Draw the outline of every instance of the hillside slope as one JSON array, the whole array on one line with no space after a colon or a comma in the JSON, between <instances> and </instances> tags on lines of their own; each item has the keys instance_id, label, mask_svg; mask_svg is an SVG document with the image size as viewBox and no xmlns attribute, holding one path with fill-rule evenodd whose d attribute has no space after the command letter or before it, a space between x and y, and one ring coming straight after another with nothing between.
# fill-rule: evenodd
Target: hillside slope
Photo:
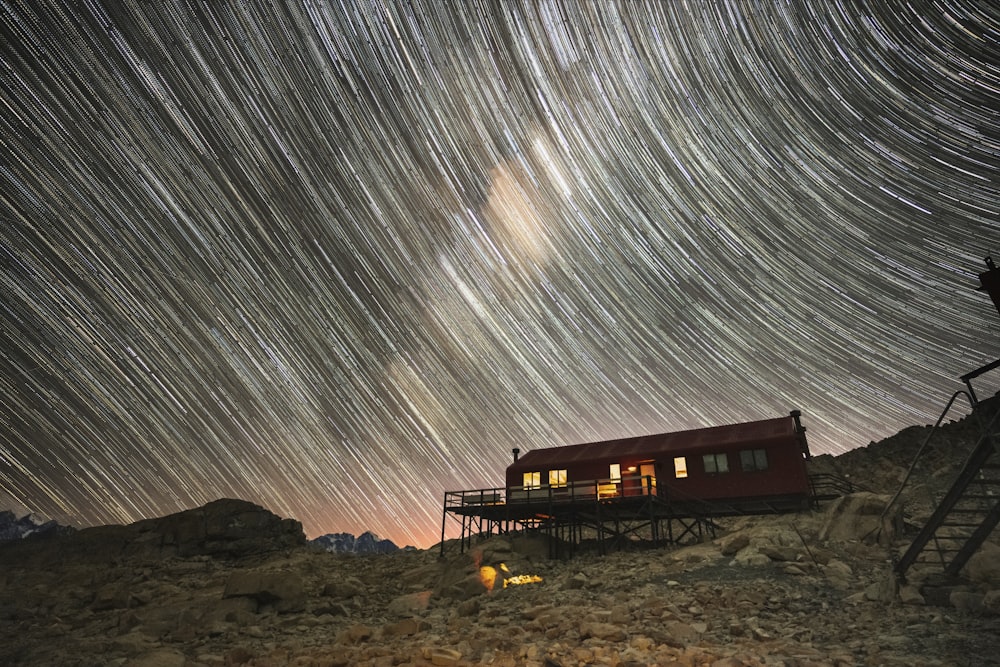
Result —
<instances>
[{"instance_id":1,"label":"hillside slope","mask_svg":"<svg viewBox=\"0 0 1000 667\"><path fill-rule=\"evenodd\" d=\"M327 553L306 544L299 524L242 501L219 501L203 508L127 526L97 528L0 547L0 664L157 667L412 665L521 665L541 667L580 665L844 666L851 665L1000 665L1000 547L990 542L969 564L966 581L931 594L914 584L898 590L889 569L890 554L906 546L907 534L873 537L888 496L897 489L929 429L915 426L887 439L837 457L816 457L815 468L841 473L868 490L830 502L817 510L782 516L753 516L727 520L715 538L698 544L641 549L553 561L542 538L529 536L495 537L462 554L455 541L439 548L360 557ZM913 470L902 511L914 522L930 505L920 498L945 487L976 439L973 417L946 423ZM541 580L514 586L517 577Z\"/></svg>"}]
</instances>

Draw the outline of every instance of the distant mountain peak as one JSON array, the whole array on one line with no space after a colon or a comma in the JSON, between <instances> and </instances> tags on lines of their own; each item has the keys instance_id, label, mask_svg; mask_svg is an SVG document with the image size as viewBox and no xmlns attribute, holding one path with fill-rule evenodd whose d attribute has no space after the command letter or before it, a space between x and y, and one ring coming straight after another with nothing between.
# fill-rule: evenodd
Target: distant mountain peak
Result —
<instances>
[{"instance_id":1,"label":"distant mountain peak","mask_svg":"<svg viewBox=\"0 0 1000 667\"><path fill-rule=\"evenodd\" d=\"M310 543L325 551L335 553L374 554L385 554L398 551L399 547L390 540L379 538L374 532L366 531L356 537L350 533L330 533L313 539Z\"/></svg>"},{"instance_id":2,"label":"distant mountain peak","mask_svg":"<svg viewBox=\"0 0 1000 667\"><path fill-rule=\"evenodd\" d=\"M33 536L71 532L76 530L70 527L63 526L54 521L47 521L32 512L19 517L11 510L0 511L0 543L18 540Z\"/></svg>"}]
</instances>

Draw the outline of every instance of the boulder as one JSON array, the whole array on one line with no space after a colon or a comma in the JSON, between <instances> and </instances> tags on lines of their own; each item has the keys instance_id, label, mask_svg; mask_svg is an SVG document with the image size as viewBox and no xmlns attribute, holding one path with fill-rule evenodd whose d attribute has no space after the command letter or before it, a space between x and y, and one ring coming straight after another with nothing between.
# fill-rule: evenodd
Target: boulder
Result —
<instances>
[{"instance_id":1,"label":"boulder","mask_svg":"<svg viewBox=\"0 0 1000 667\"><path fill-rule=\"evenodd\" d=\"M229 575L223 594L223 598L244 597L257 601L259 611L264 608L272 608L280 614L304 611L306 598L303 582L299 574L291 572L251 570L238 570Z\"/></svg>"},{"instance_id":2,"label":"boulder","mask_svg":"<svg viewBox=\"0 0 1000 667\"><path fill-rule=\"evenodd\" d=\"M365 587L363 583L355 577L348 577L326 583L322 591L322 595L339 599L347 599L362 595L365 593Z\"/></svg>"},{"instance_id":3,"label":"boulder","mask_svg":"<svg viewBox=\"0 0 1000 667\"><path fill-rule=\"evenodd\" d=\"M1000 590L992 590L984 594L982 601L982 607L984 612L991 615L1000 615Z\"/></svg>"},{"instance_id":4,"label":"boulder","mask_svg":"<svg viewBox=\"0 0 1000 667\"><path fill-rule=\"evenodd\" d=\"M868 544L876 544L892 539L892 527L899 522L892 517L881 518L889 500L888 496L865 492L860 492L836 498L826 510L825 521L819 533L819 540L833 542L862 542ZM898 509L892 514L899 514Z\"/></svg>"},{"instance_id":5,"label":"boulder","mask_svg":"<svg viewBox=\"0 0 1000 667\"><path fill-rule=\"evenodd\" d=\"M427 609L432 593L431 591L425 591L404 595L396 598L390 602L386 610L390 616L401 617L406 617L415 615Z\"/></svg>"},{"instance_id":6,"label":"boulder","mask_svg":"<svg viewBox=\"0 0 1000 667\"><path fill-rule=\"evenodd\" d=\"M424 620L410 617L402 619L394 623L384 626L383 631L383 636L392 637L411 636L430 629L430 624Z\"/></svg>"},{"instance_id":7,"label":"boulder","mask_svg":"<svg viewBox=\"0 0 1000 667\"><path fill-rule=\"evenodd\" d=\"M580 624L579 631L581 638L586 639L591 637L607 641L624 641L627 637L625 630L620 626L611 623L599 622L588 622L586 621Z\"/></svg>"},{"instance_id":8,"label":"boulder","mask_svg":"<svg viewBox=\"0 0 1000 667\"><path fill-rule=\"evenodd\" d=\"M718 541L720 547L720 551L723 556L729 557L733 556L750 544L750 537L744 532L740 532L735 534L726 536Z\"/></svg>"},{"instance_id":9,"label":"boulder","mask_svg":"<svg viewBox=\"0 0 1000 667\"><path fill-rule=\"evenodd\" d=\"M965 576L971 581L991 589L1000 589L1000 545L987 542L970 558L964 569Z\"/></svg>"}]
</instances>

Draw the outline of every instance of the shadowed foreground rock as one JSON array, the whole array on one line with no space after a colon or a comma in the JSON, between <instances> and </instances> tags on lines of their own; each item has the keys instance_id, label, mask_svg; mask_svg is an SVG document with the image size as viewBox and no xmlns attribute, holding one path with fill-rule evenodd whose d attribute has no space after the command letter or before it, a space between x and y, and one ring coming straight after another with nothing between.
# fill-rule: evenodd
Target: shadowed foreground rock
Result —
<instances>
[{"instance_id":1,"label":"shadowed foreground rock","mask_svg":"<svg viewBox=\"0 0 1000 667\"><path fill-rule=\"evenodd\" d=\"M683 547L634 550L601 555L583 553L570 561L549 561L541 538L494 538L461 555L453 545L442 560L436 550L363 557L324 553L304 546L285 522L250 504L223 503L158 520L95 533L110 536L107 552L115 557L98 564L93 538L85 535L83 557L75 557L73 539L37 541L30 550L39 560L22 561L25 549L0 548L3 575L0 579L0 664L157 667L412 665L528 665L538 667L581 665L741 666L954 665L1000 664L996 655L998 631L996 545L969 567L976 580L949 592L951 599L935 607L920 596L905 598L895 593L883 548L863 539L874 500L869 494L810 514L736 519L713 541ZM526 573L543 577L541 582L503 587L504 580ZM493 590L488 592L480 573L494 572ZM233 556L234 545L262 547Z\"/></svg>"},{"instance_id":2,"label":"shadowed foreground rock","mask_svg":"<svg viewBox=\"0 0 1000 667\"><path fill-rule=\"evenodd\" d=\"M0 551L0 562L9 563L28 560L38 566L58 564L69 558L78 563L113 563L124 561L160 560L173 557L206 556L216 558L239 558L249 553L257 554L305 545L306 541L300 521L283 519L252 503L242 500L220 499L202 507L159 518L140 521L126 526L112 525L87 528L76 532L30 538L19 542L5 543Z\"/></svg>"}]
</instances>

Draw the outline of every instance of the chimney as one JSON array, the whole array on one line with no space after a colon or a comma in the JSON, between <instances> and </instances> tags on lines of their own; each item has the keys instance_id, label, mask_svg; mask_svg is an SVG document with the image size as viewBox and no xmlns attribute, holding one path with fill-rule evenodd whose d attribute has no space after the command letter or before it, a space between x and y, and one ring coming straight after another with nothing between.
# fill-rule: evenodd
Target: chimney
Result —
<instances>
[{"instance_id":1,"label":"chimney","mask_svg":"<svg viewBox=\"0 0 1000 667\"><path fill-rule=\"evenodd\" d=\"M987 291L999 313L1000 313L1000 269L994 263L991 257L987 255L985 262L988 269L986 272L979 274L979 278L981 283L980 291Z\"/></svg>"},{"instance_id":2,"label":"chimney","mask_svg":"<svg viewBox=\"0 0 1000 667\"><path fill-rule=\"evenodd\" d=\"M514 448L512 449L513 457L513 461L516 463L518 460L520 452L520 448Z\"/></svg>"}]
</instances>

